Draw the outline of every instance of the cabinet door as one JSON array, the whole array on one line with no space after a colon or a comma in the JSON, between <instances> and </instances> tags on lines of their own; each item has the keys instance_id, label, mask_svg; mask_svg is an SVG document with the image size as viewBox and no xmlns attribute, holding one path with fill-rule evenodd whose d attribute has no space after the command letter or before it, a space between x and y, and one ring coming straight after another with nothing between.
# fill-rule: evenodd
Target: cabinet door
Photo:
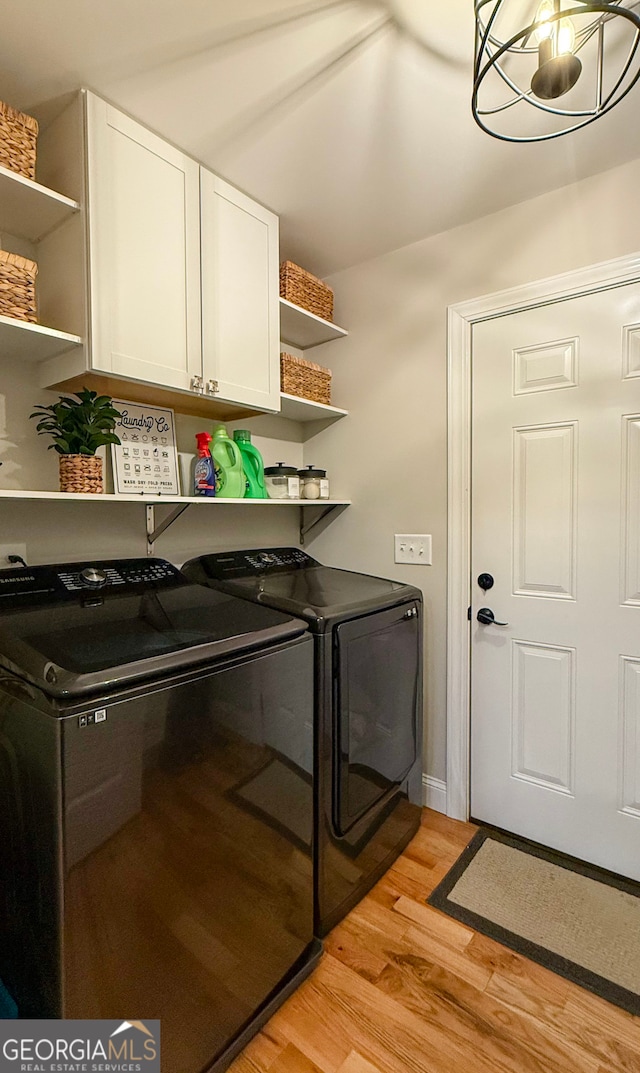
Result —
<instances>
[{"instance_id":1,"label":"cabinet door","mask_svg":"<svg viewBox=\"0 0 640 1073\"><path fill-rule=\"evenodd\" d=\"M203 372L205 383L211 379L218 382L218 398L275 411L280 409L278 237L277 217L205 169L201 169L202 310L203 322Z\"/></svg>"},{"instance_id":2,"label":"cabinet door","mask_svg":"<svg viewBox=\"0 0 640 1073\"><path fill-rule=\"evenodd\" d=\"M89 234L90 238L91 366L95 369L178 389L189 390L192 376L201 374L199 227L199 166L181 152L92 94L87 94Z\"/></svg>"}]
</instances>

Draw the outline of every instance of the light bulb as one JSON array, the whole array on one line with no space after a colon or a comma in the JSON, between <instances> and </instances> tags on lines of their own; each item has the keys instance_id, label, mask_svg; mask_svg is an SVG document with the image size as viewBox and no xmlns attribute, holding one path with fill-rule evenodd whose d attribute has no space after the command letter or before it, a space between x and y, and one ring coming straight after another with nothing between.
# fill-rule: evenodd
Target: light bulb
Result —
<instances>
[{"instance_id":1,"label":"light bulb","mask_svg":"<svg viewBox=\"0 0 640 1073\"><path fill-rule=\"evenodd\" d=\"M558 26L556 51L557 55L563 55L572 52L575 42L575 29L572 20L568 18L560 20Z\"/></svg>"},{"instance_id":2,"label":"light bulb","mask_svg":"<svg viewBox=\"0 0 640 1073\"><path fill-rule=\"evenodd\" d=\"M581 61L573 52L575 41L575 31L571 18L557 18L561 11L559 0L543 0L538 9L536 20L542 20L542 25L535 31L538 38L538 66L532 77L531 88L534 95L540 100L555 100L571 90L580 76L582 69Z\"/></svg>"},{"instance_id":3,"label":"light bulb","mask_svg":"<svg viewBox=\"0 0 640 1073\"><path fill-rule=\"evenodd\" d=\"M555 25L549 21L554 12L554 7L553 0L542 0L539 6L536 14L535 21L539 24L534 32L534 35L538 43L549 38Z\"/></svg>"}]
</instances>

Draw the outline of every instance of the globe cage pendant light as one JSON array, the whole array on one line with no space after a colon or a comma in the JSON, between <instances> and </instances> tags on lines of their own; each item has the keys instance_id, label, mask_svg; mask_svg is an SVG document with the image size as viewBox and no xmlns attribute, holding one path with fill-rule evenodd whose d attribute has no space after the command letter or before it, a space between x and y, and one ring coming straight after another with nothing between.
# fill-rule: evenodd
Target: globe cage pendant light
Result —
<instances>
[{"instance_id":1,"label":"globe cage pendant light","mask_svg":"<svg viewBox=\"0 0 640 1073\"><path fill-rule=\"evenodd\" d=\"M475 0L475 52L472 109L475 120L484 131L499 139L512 142L532 142L551 139L581 128L609 111L626 96L640 76L640 0L612 0L600 3L580 0Z\"/></svg>"}]
</instances>

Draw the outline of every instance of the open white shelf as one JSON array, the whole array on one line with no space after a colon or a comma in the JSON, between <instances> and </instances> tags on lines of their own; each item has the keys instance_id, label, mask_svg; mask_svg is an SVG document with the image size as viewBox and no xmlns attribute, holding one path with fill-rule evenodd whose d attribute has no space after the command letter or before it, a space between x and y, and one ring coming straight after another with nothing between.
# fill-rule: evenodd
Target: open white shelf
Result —
<instances>
[{"instance_id":1,"label":"open white shelf","mask_svg":"<svg viewBox=\"0 0 640 1073\"><path fill-rule=\"evenodd\" d=\"M155 543L179 517L193 505L201 506L205 505L215 510L227 506L240 506L256 508L287 507L301 508L299 514L299 527L300 541L303 545L306 535L321 522L333 514L350 505L351 501L342 499L318 500L297 499L281 500L215 498L203 497L145 495L102 493L104 494L66 493L62 492L0 489L0 500L27 501L140 504L145 507L147 544L147 554L154 554ZM156 518L157 506L173 508ZM303 508L316 508L308 513Z\"/></svg>"},{"instance_id":2,"label":"open white shelf","mask_svg":"<svg viewBox=\"0 0 640 1073\"><path fill-rule=\"evenodd\" d=\"M285 393L281 393L281 405L280 416L303 423L321 420L336 420L349 414L347 410L301 398Z\"/></svg>"},{"instance_id":3,"label":"open white shelf","mask_svg":"<svg viewBox=\"0 0 640 1073\"><path fill-rule=\"evenodd\" d=\"M288 343L298 349L308 349L323 343L346 337L349 333L344 329L307 311L285 299L280 298L280 338L283 343Z\"/></svg>"},{"instance_id":4,"label":"open white shelf","mask_svg":"<svg viewBox=\"0 0 640 1073\"><path fill-rule=\"evenodd\" d=\"M5 168L0 166L0 231L36 242L40 240L80 208L77 202L69 198Z\"/></svg>"},{"instance_id":5,"label":"open white shelf","mask_svg":"<svg viewBox=\"0 0 640 1073\"><path fill-rule=\"evenodd\" d=\"M0 354L4 357L18 358L26 362L42 362L82 345L83 340L78 336L59 331L45 326L3 316L0 316Z\"/></svg>"},{"instance_id":6,"label":"open white shelf","mask_svg":"<svg viewBox=\"0 0 640 1073\"><path fill-rule=\"evenodd\" d=\"M318 500L296 499L247 499L151 495L119 494L108 493L100 494L73 493L54 491L20 490L0 489L0 499L97 502L124 503L139 503L144 505L183 504L221 507L227 505L239 505L255 507L277 507L296 506L303 507L346 506L352 501L343 499Z\"/></svg>"}]
</instances>

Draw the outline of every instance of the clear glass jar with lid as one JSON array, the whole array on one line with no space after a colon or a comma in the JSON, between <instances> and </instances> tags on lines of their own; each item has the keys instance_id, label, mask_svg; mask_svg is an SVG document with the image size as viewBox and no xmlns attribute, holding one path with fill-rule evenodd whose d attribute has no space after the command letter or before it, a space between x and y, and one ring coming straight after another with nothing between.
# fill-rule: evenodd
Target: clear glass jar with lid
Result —
<instances>
[{"instance_id":1,"label":"clear glass jar with lid","mask_svg":"<svg viewBox=\"0 0 640 1073\"><path fill-rule=\"evenodd\" d=\"M265 485L269 498L276 499L300 499L300 483L297 468L288 466L281 461L274 466L264 468Z\"/></svg>"},{"instance_id":2,"label":"clear glass jar with lid","mask_svg":"<svg viewBox=\"0 0 640 1073\"><path fill-rule=\"evenodd\" d=\"M301 497L307 499L329 499L329 482L326 475L326 470L316 468L312 465L310 465L298 471L301 487Z\"/></svg>"}]
</instances>

